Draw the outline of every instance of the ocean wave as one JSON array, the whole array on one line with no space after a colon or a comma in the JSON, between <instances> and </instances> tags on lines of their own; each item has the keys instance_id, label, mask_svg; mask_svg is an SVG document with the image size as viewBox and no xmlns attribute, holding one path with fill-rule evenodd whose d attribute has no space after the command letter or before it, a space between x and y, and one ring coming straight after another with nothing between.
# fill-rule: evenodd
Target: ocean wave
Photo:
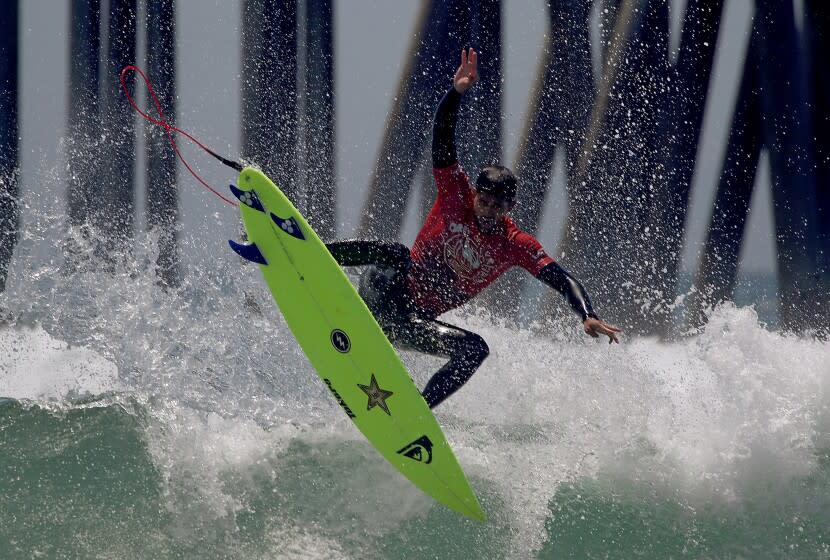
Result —
<instances>
[{"instance_id":1,"label":"ocean wave","mask_svg":"<svg viewBox=\"0 0 830 560\"><path fill-rule=\"evenodd\" d=\"M769 330L752 308L726 304L714 310L702 332L670 342L640 337L611 346L584 337L577 319L518 328L472 308L451 313L446 319L484 335L492 354L466 386L435 411L487 514L487 524L471 523L429 499L386 464L351 424L308 363L263 288L255 268L243 266L230 252L218 254L210 266L186 266L182 287L165 291L156 284L152 235L138 236L132 253L107 273L92 268L64 274L59 250L46 259L23 255L0 302L14 319L0 330L0 493L0 557L228 557L387 558L479 556L488 558L676 556L680 557L828 557L828 485L830 343ZM442 361L405 351L401 354L416 383L422 386Z\"/></svg>"}]
</instances>

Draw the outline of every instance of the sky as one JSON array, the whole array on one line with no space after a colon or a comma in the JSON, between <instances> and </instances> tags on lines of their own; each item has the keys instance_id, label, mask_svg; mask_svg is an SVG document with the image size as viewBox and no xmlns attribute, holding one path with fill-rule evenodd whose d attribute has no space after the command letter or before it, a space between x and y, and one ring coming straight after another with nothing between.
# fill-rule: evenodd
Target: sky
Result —
<instances>
[{"instance_id":1,"label":"sky","mask_svg":"<svg viewBox=\"0 0 830 560\"><path fill-rule=\"evenodd\" d=\"M405 65L420 3L415 1L343 0L335 2L335 69L336 151L339 236L351 236L357 226L386 122ZM64 163L60 148L67 124L69 3L50 0L21 1L21 73L20 77L21 181L24 229L28 215L56 198L65 200ZM217 0L177 0L177 54L178 124L217 151L238 158L240 147L240 2ZM727 0L720 36L690 204L683 268L694 271L710 214L750 28L752 13L752 0ZM513 165L547 31L543 0L503 0L505 165ZM217 200L179 167L179 186L182 229L197 236L214 235L221 242L239 232L234 210ZM740 262L743 271L771 272L775 268L768 169L762 164ZM567 207L563 187L564 175L559 157L545 206L539 240L555 255ZM234 178L225 168L189 149L186 153L209 183L222 188ZM414 212L408 214L401 240L411 244L419 227ZM143 213L143 180L136 198L139 213ZM674 0L673 14L682 14L683 0ZM143 157L137 157L137 177L142 177ZM144 53L143 31L139 32L138 53ZM140 155L143 145L140 138L136 149ZM455 60L459 53L446 53Z\"/></svg>"}]
</instances>

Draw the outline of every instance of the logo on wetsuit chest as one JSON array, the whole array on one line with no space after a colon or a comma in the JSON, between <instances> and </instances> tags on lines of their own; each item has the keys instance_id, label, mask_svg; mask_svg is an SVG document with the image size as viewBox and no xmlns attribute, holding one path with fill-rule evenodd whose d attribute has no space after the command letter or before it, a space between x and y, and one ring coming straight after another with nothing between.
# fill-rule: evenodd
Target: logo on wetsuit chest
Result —
<instances>
[{"instance_id":1,"label":"logo on wetsuit chest","mask_svg":"<svg viewBox=\"0 0 830 560\"><path fill-rule=\"evenodd\" d=\"M496 261L478 239L470 235L469 229L465 224L449 223L448 233L444 243L444 256L447 263L457 276L465 280L473 282L481 282L485 280L496 266Z\"/></svg>"}]
</instances>

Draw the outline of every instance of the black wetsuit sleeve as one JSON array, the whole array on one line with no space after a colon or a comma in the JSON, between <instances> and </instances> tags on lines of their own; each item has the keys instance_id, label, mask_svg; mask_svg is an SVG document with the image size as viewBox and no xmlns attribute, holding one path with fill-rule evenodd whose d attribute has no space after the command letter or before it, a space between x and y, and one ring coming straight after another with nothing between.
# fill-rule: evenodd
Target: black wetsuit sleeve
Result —
<instances>
[{"instance_id":1,"label":"black wetsuit sleeve","mask_svg":"<svg viewBox=\"0 0 830 560\"><path fill-rule=\"evenodd\" d=\"M448 167L458 161L455 143L455 134L458 112L462 95L456 91L452 86L445 94L441 100L436 111L433 127L432 152L433 168L443 168Z\"/></svg>"},{"instance_id":2,"label":"black wetsuit sleeve","mask_svg":"<svg viewBox=\"0 0 830 560\"><path fill-rule=\"evenodd\" d=\"M583 286L572 276L564 269L556 263L552 262L544 267L537 276L538 279L563 294L571 307L584 321L589 317L594 318L598 318L592 307L589 297Z\"/></svg>"}]
</instances>

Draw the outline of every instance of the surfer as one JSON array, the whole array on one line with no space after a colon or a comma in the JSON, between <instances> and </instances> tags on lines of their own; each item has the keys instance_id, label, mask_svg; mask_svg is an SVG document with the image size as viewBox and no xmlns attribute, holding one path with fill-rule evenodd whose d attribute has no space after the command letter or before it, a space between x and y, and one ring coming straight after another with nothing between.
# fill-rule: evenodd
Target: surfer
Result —
<instances>
[{"instance_id":1,"label":"surfer","mask_svg":"<svg viewBox=\"0 0 830 560\"><path fill-rule=\"evenodd\" d=\"M467 302L512 266L521 266L541 281L563 294L571 307L581 318L585 332L592 337L608 336L609 343L617 342L620 329L601 320L594 311L587 293L581 284L546 253L538 240L519 229L508 215L516 203L517 179L508 168L493 164L482 169L473 186L458 160L454 139L458 112L463 95L478 79L476 50L461 51L461 61L450 88L440 102L434 119L432 147L433 172L438 192L437 199L422 227L411 250L402 244L363 240L344 240L326 244L332 254L342 266L371 265L362 275L358 290L391 342L397 346L448 358L448 362L433 375L421 393L432 409L462 386L489 355L488 345L480 335L438 320L440 315Z\"/></svg>"}]
</instances>

